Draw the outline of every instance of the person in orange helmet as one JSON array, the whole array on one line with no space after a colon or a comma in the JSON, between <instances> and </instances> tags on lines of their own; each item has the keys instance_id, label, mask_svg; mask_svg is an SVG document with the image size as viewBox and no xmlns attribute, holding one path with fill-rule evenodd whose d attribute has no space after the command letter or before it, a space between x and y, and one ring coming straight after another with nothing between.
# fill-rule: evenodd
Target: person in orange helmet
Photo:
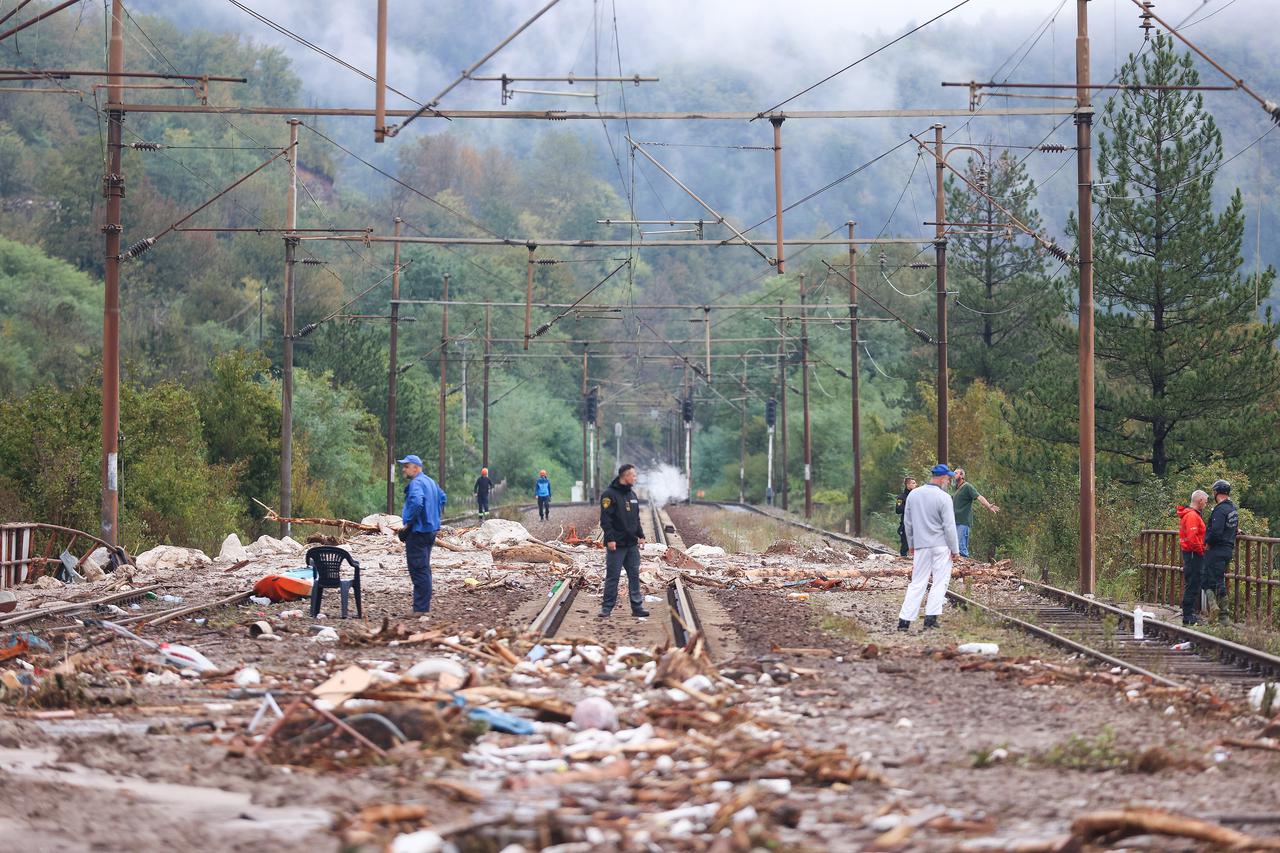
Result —
<instances>
[{"instance_id":1,"label":"person in orange helmet","mask_svg":"<svg viewBox=\"0 0 1280 853\"><path fill-rule=\"evenodd\" d=\"M539 471L539 475L535 483L535 496L537 500L540 521L549 519L550 506L551 500L551 485L546 470L544 469Z\"/></svg>"},{"instance_id":2,"label":"person in orange helmet","mask_svg":"<svg viewBox=\"0 0 1280 853\"><path fill-rule=\"evenodd\" d=\"M477 509L479 517L482 522L486 519L489 513L489 498L493 485L488 475L488 467L482 467L479 478L475 482L473 492L476 499Z\"/></svg>"}]
</instances>

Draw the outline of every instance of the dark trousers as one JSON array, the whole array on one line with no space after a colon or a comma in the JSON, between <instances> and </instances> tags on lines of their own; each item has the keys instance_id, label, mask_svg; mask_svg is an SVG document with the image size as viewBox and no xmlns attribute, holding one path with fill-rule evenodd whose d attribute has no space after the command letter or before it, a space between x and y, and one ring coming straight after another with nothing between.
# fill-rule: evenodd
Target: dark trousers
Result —
<instances>
[{"instance_id":1,"label":"dark trousers","mask_svg":"<svg viewBox=\"0 0 1280 853\"><path fill-rule=\"evenodd\" d=\"M900 542L900 547L899 554L904 557L908 555L909 550L904 526L901 523L898 528L898 534Z\"/></svg>"},{"instance_id":2,"label":"dark trousers","mask_svg":"<svg viewBox=\"0 0 1280 853\"><path fill-rule=\"evenodd\" d=\"M1184 591L1182 601L1182 618L1184 622L1190 622L1194 616L1199 606L1202 586L1205 557L1201 554L1183 550L1182 555L1184 574Z\"/></svg>"},{"instance_id":3,"label":"dark trousers","mask_svg":"<svg viewBox=\"0 0 1280 853\"><path fill-rule=\"evenodd\" d=\"M1233 548L1212 548L1207 551L1204 557L1204 566L1202 580L1202 589L1215 592L1221 619L1225 619L1227 615L1227 589L1225 575L1233 553Z\"/></svg>"},{"instance_id":4,"label":"dark trousers","mask_svg":"<svg viewBox=\"0 0 1280 853\"><path fill-rule=\"evenodd\" d=\"M633 612L643 609L644 599L640 582L640 548L634 544L629 546L618 546L614 551L606 551L606 574L604 585L602 604L602 611L610 612L616 604L621 571L625 568L627 576L629 601Z\"/></svg>"},{"instance_id":5,"label":"dark trousers","mask_svg":"<svg viewBox=\"0 0 1280 853\"><path fill-rule=\"evenodd\" d=\"M406 557L413 590L413 612L425 613L429 612L432 595L432 576L430 564L430 556L436 537L436 531L426 533L416 532L410 533L406 541Z\"/></svg>"},{"instance_id":6,"label":"dark trousers","mask_svg":"<svg viewBox=\"0 0 1280 853\"><path fill-rule=\"evenodd\" d=\"M538 496L537 501L539 513L539 518L543 520L549 518L550 506L551 499L549 497Z\"/></svg>"},{"instance_id":7,"label":"dark trousers","mask_svg":"<svg viewBox=\"0 0 1280 853\"><path fill-rule=\"evenodd\" d=\"M479 513L489 513L489 494L487 493L481 494L477 493L477 508Z\"/></svg>"}]
</instances>

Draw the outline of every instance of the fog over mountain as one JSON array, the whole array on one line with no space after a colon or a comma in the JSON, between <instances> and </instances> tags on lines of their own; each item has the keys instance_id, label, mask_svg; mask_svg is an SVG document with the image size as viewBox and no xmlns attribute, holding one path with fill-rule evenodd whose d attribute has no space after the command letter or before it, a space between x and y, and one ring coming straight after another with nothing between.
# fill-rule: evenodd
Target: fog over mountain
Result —
<instances>
[{"instance_id":1,"label":"fog over mountain","mask_svg":"<svg viewBox=\"0 0 1280 853\"><path fill-rule=\"evenodd\" d=\"M904 5L867 2L762 2L640 3L563 0L476 74L641 74L662 78L642 85L601 84L598 99L515 94L508 108L624 110L765 110L956 4L951 0ZM1061 0L974 0L786 105L785 109L967 109L968 90L941 87L941 81L995 80L1071 82L1074 78L1075 3ZM418 121L399 138L375 147L367 118L328 121L342 139L387 166L406 138L425 133L458 134L485 144L524 152L547 129L577 133L597 150L600 168L624 197L632 188L624 125L640 140L694 146L769 146L772 132L767 122L610 122ZM509 0L419 2L391 0L388 82L424 102L543 5ZM924 236L932 207L932 171L909 142L855 176L786 215L788 233L826 233L851 217L864 232ZM784 125L784 195L789 204L931 127L929 118L791 121ZM367 106L373 101L373 84L262 23L232 2L139 0L132 7L168 17L178 26L228 31L281 49L300 74L309 104ZM1218 178L1220 198L1241 186L1250 220L1244 253L1251 268L1261 214L1263 263L1276 263L1270 203L1272 138L1256 141L1272 124L1252 100L1241 92L1204 94L1223 131L1226 163ZM1265 4L1257 0L1233 3L1169 0L1156 9L1264 93L1280 93L1272 58L1280 35L1255 23ZM649 150L735 223L752 224L772 214L772 168L767 150L657 146ZM243 5L368 72L374 70L376 5L369 2L247 0ZM1044 140L1073 145L1073 124L1062 116L998 117L983 114L1006 107L1063 106L1067 101L991 97L975 115L942 118L949 139L972 144L1034 145ZM1092 0L1090 11L1094 79L1106 81L1143 41L1136 8L1129 0ZM1072 156L1023 152L1040 187L1039 205L1048 227L1060 234L1075 197ZM706 213L655 168L635 159L634 210L642 218L698 218ZM464 81L441 102L455 108L502 109L497 82ZM525 87L591 92L590 84L537 83ZM1221 85L1222 77L1201 61L1202 82ZM389 92L390 108L414 106Z\"/></svg>"}]
</instances>

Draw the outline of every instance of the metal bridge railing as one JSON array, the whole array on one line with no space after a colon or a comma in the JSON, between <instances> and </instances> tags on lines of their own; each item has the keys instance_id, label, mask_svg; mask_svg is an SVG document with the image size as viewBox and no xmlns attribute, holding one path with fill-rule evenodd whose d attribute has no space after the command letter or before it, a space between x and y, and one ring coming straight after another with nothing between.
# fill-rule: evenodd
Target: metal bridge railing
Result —
<instances>
[{"instance_id":1,"label":"metal bridge railing","mask_svg":"<svg viewBox=\"0 0 1280 853\"><path fill-rule=\"evenodd\" d=\"M1241 535L1237 537L1235 550L1225 575L1233 617L1242 621L1262 621L1274 625L1277 616L1275 603L1280 597L1280 538ZM1180 604L1183 592L1183 577L1181 553L1177 531L1161 530L1142 530L1139 536L1140 570L1140 594L1143 600L1175 606Z\"/></svg>"}]
</instances>

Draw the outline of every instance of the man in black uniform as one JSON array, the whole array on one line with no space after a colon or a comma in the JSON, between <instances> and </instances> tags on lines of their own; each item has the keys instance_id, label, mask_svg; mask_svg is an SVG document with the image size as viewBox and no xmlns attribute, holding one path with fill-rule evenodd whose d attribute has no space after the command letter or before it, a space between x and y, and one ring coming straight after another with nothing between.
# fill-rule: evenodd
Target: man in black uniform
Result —
<instances>
[{"instance_id":1,"label":"man in black uniform","mask_svg":"<svg viewBox=\"0 0 1280 853\"><path fill-rule=\"evenodd\" d=\"M1215 506L1211 513L1205 540L1206 548L1204 560L1202 587L1205 591L1213 591L1217 600L1219 622L1226 623L1228 619L1227 592L1225 579L1226 569L1232 557L1239 524L1238 510L1229 497L1231 486L1228 481L1220 479L1213 484Z\"/></svg>"},{"instance_id":2,"label":"man in black uniform","mask_svg":"<svg viewBox=\"0 0 1280 853\"><path fill-rule=\"evenodd\" d=\"M632 488L637 478L635 465L624 464L620 468L617 476L601 496L600 523L606 545L606 574L599 618L608 617L616 604L621 571L625 568L628 580L628 591L632 615L640 618L651 615L643 607L644 600L640 582L640 547L645 541L640 518L639 501Z\"/></svg>"},{"instance_id":3,"label":"man in black uniform","mask_svg":"<svg viewBox=\"0 0 1280 853\"><path fill-rule=\"evenodd\" d=\"M905 528L905 506L908 495L917 485L916 479L912 477L905 477L903 483L903 492L896 498L895 512L899 517L898 533L900 540L900 556L908 556L908 546Z\"/></svg>"},{"instance_id":4,"label":"man in black uniform","mask_svg":"<svg viewBox=\"0 0 1280 853\"><path fill-rule=\"evenodd\" d=\"M478 478L475 483L473 490L477 503L478 516L482 522L487 518L489 511L490 493L493 487L487 467L483 467Z\"/></svg>"}]
</instances>

